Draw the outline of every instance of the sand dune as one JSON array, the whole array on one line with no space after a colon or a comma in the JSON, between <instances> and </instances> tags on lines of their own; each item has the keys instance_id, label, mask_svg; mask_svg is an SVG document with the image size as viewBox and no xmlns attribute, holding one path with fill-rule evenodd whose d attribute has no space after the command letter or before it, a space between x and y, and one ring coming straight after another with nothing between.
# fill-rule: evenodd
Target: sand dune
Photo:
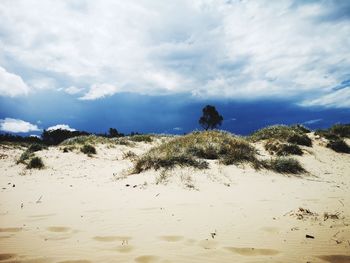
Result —
<instances>
[{"instance_id":1,"label":"sand dune","mask_svg":"<svg viewBox=\"0 0 350 263\"><path fill-rule=\"evenodd\" d=\"M130 150L138 154L143 153L159 142L149 143L140 142L132 146L118 145L111 147L101 144L97 146L97 155L90 157L77 151L65 153L57 146L35 153L44 160L46 168L41 170L29 170L16 162L23 150L15 147L1 146L0 187L0 262L75 262L278 262L350 262L350 155L337 153L324 147L322 140L313 139L313 148L303 148L305 154L297 158L309 173L301 176L287 176L264 170L256 171L248 165L233 165L225 166L209 159L210 169L200 170L189 168L175 168L166 177L160 178L161 172L152 170L139 174L127 176L125 171L132 166L132 161L123 158L123 154ZM258 143L262 155L268 155Z\"/></svg>"}]
</instances>

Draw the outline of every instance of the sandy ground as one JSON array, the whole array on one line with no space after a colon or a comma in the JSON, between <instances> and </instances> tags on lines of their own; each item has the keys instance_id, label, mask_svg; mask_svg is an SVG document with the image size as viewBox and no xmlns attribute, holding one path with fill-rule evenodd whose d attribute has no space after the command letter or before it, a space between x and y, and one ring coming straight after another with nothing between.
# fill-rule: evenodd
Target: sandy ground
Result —
<instances>
[{"instance_id":1,"label":"sandy ground","mask_svg":"<svg viewBox=\"0 0 350 263\"><path fill-rule=\"evenodd\" d=\"M140 143L131 148L119 145L112 149L101 144L97 148L98 154L91 158L79 152L64 153L57 146L35 153L43 158L46 168L42 170L26 170L23 164L15 164L23 150L0 146L0 262L177 262L350 262L350 155L336 153L324 147L320 141L314 141L314 148L305 148L304 157L297 157L310 174L300 177L286 176L267 171L256 171L250 167L222 166L211 160L209 170L178 169L165 173L151 171L141 174L124 177L124 170L132 166L131 160L122 160L123 153L130 150L140 154L150 148L152 144ZM325 212L338 215L331 218L324 217ZM307 239L306 234L315 237ZM300 212L299 208L309 209Z\"/></svg>"}]
</instances>

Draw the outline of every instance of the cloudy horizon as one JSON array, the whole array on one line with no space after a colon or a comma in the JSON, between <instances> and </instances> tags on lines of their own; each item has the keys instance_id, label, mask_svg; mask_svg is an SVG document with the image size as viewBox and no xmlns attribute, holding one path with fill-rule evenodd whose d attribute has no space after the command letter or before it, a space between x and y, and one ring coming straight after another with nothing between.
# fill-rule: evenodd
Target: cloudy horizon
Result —
<instances>
[{"instance_id":1,"label":"cloudy horizon","mask_svg":"<svg viewBox=\"0 0 350 263\"><path fill-rule=\"evenodd\" d=\"M0 119L1 132L26 133L37 132L54 126L98 132L114 126L124 132L132 131L182 133L198 127L197 118L202 106L212 102L223 112L226 122L222 127L231 131L246 133L249 128L234 130L248 121L255 123L250 129L254 129L264 124L300 122L313 127L321 127L336 122L350 122L350 2L337 0L309 1L292 0L274 1L213 0L141 1L83 0L37 1L2 0L0 4ZM248 111L249 107L266 109L262 115ZM281 116L273 118L275 111L281 111Z\"/></svg>"}]
</instances>

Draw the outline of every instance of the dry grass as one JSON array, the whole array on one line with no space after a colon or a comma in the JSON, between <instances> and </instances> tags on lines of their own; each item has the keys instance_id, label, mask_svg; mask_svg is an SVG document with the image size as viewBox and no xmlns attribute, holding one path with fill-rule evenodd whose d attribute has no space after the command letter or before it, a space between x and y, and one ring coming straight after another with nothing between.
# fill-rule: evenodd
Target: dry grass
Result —
<instances>
[{"instance_id":1,"label":"dry grass","mask_svg":"<svg viewBox=\"0 0 350 263\"><path fill-rule=\"evenodd\" d=\"M259 162L256 157L256 150L244 139L222 131L205 131L203 132L196 132L183 136L179 136L152 149L147 153L142 156L135 162L134 173L139 173L149 169L172 168L176 166L187 166L202 169L208 168L208 164L204 159L217 159L222 163L227 165L234 164L238 164L244 162L248 162L257 167Z\"/></svg>"},{"instance_id":2,"label":"dry grass","mask_svg":"<svg viewBox=\"0 0 350 263\"><path fill-rule=\"evenodd\" d=\"M298 155L302 155L303 153L302 149L296 144L284 143L277 140L271 140L271 139L267 141L264 146L265 148L270 154L279 156Z\"/></svg>"},{"instance_id":3,"label":"dry grass","mask_svg":"<svg viewBox=\"0 0 350 263\"><path fill-rule=\"evenodd\" d=\"M279 125L273 125L275 126L270 126L259 130L253 133L249 138L250 140L254 142L262 140L272 140L270 139L278 140L282 142L290 143L300 145L308 146L312 146L312 141L307 135L308 130L304 127L300 125L293 126Z\"/></svg>"}]
</instances>

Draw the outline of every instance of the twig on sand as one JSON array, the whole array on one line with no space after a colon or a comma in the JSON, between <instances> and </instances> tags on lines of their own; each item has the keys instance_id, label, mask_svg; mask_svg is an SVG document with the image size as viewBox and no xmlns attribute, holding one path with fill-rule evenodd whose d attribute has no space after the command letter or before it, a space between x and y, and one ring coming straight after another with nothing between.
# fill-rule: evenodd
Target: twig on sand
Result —
<instances>
[{"instance_id":1,"label":"twig on sand","mask_svg":"<svg viewBox=\"0 0 350 263\"><path fill-rule=\"evenodd\" d=\"M41 203L42 196L42 194L36 202L37 203Z\"/></svg>"},{"instance_id":2,"label":"twig on sand","mask_svg":"<svg viewBox=\"0 0 350 263\"><path fill-rule=\"evenodd\" d=\"M342 204L343 207L344 205L344 204L341 200L337 200Z\"/></svg>"}]
</instances>

